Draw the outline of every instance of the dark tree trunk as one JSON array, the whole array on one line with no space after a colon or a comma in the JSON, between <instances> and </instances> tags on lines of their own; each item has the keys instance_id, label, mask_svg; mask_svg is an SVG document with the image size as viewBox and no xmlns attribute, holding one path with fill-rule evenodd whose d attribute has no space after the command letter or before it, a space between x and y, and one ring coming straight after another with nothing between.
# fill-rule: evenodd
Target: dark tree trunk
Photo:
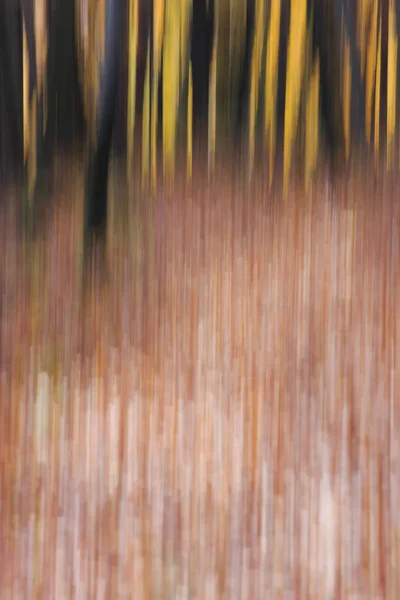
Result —
<instances>
[{"instance_id":1,"label":"dark tree trunk","mask_svg":"<svg viewBox=\"0 0 400 600\"><path fill-rule=\"evenodd\" d=\"M322 115L330 150L334 155L341 156L345 154L345 138L343 122L343 114L339 91L341 86L341 73L340 69L341 51L341 0L333 0L326 2L315 0L313 4L313 40L314 48L319 50L320 64L321 102Z\"/></svg>"},{"instance_id":2,"label":"dark tree trunk","mask_svg":"<svg viewBox=\"0 0 400 600\"><path fill-rule=\"evenodd\" d=\"M49 40L47 74L48 88L48 97L47 150L51 149L55 143L68 146L78 137L84 134L84 121L78 73L76 36L75 27L75 0L53 0L50 4L50 8L48 17L49 23Z\"/></svg>"},{"instance_id":3,"label":"dark tree trunk","mask_svg":"<svg viewBox=\"0 0 400 600\"><path fill-rule=\"evenodd\" d=\"M191 58L193 73L193 101L194 133L196 136L207 121L210 69L212 56L214 29L214 2L211 0L194 0L192 11L191 50Z\"/></svg>"},{"instance_id":4,"label":"dark tree trunk","mask_svg":"<svg viewBox=\"0 0 400 600\"><path fill-rule=\"evenodd\" d=\"M123 17L124 11L123 0L108 0L106 7L106 27L104 60L101 74L98 104L97 126L95 146L90 149L88 169L86 177L84 237L87 246L89 229L104 230L106 224L107 212L108 177L113 129L116 115L117 97L116 91L119 85L121 40L123 31Z\"/></svg>"},{"instance_id":5,"label":"dark tree trunk","mask_svg":"<svg viewBox=\"0 0 400 600\"><path fill-rule=\"evenodd\" d=\"M243 74L240 80L239 90L237 120L237 131L240 139L243 126L247 121L249 113L249 104L251 80L251 66L255 24L255 5L254 1L248 1L246 7L246 28L245 45L243 61Z\"/></svg>"},{"instance_id":6,"label":"dark tree trunk","mask_svg":"<svg viewBox=\"0 0 400 600\"><path fill-rule=\"evenodd\" d=\"M22 106L22 36L21 13L17 4L14 0L3 0L0 4L0 179L8 179L18 173L22 173L23 163L23 129Z\"/></svg>"},{"instance_id":7,"label":"dark tree trunk","mask_svg":"<svg viewBox=\"0 0 400 600\"><path fill-rule=\"evenodd\" d=\"M357 143L361 143L364 137L365 119L366 110L365 105L365 88L361 76L360 56L357 48L355 3L350 0L335 0L336 14L338 19L341 18L341 10L343 10L344 20L349 42L350 54L352 69L351 112L352 132Z\"/></svg>"}]
</instances>

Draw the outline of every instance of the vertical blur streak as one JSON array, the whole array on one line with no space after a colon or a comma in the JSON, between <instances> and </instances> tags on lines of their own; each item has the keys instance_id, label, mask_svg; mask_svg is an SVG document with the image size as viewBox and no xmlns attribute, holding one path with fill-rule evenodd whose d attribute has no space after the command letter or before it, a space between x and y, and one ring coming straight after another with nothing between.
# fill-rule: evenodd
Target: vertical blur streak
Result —
<instances>
[{"instance_id":1,"label":"vertical blur streak","mask_svg":"<svg viewBox=\"0 0 400 600\"><path fill-rule=\"evenodd\" d=\"M157 174L157 136L158 98L159 80L161 64L161 54L164 31L164 0L154 0L153 21L153 54L154 58L153 62L152 83L151 116L151 180L152 188L155 190Z\"/></svg>"},{"instance_id":2,"label":"vertical blur streak","mask_svg":"<svg viewBox=\"0 0 400 600\"><path fill-rule=\"evenodd\" d=\"M313 101L310 95L312 82L313 55L312 44L312 18L308 17L308 21L306 39L304 82L301 93L300 106L299 123L297 137L299 137L300 147L304 146L304 153L305 157L304 164L304 168L306 188L308 187L311 172L310 158L309 153L311 148L309 142L311 142L315 125L316 116L318 116L318 112L313 116L309 109L309 104ZM310 172L307 172L309 168Z\"/></svg>"},{"instance_id":3,"label":"vertical blur streak","mask_svg":"<svg viewBox=\"0 0 400 600\"><path fill-rule=\"evenodd\" d=\"M46 69L48 45L47 18L47 0L35 0L34 7L35 48L36 54L36 73L37 79L38 101L45 102L46 88ZM46 125L46 118L43 121L43 129Z\"/></svg>"},{"instance_id":4,"label":"vertical blur streak","mask_svg":"<svg viewBox=\"0 0 400 600\"><path fill-rule=\"evenodd\" d=\"M228 77L220 77L217 85L218 89L217 91L218 97L226 108L226 113L224 116L224 126L228 126L230 132L233 124L233 116L237 110L237 104L239 93L239 80L242 73L244 55L246 43L247 24L247 0L222 0L223 9L220 15L219 22L219 68L221 73L226 73ZM229 23L229 30L226 24L227 20ZM228 59L224 58L228 55Z\"/></svg>"},{"instance_id":5,"label":"vertical blur streak","mask_svg":"<svg viewBox=\"0 0 400 600\"><path fill-rule=\"evenodd\" d=\"M29 144L29 61L27 43L27 36L25 27L25 23L23 21L23 91L23 129L24 145L23 143L24 151L24 160L26 161L28 156Z\"/></svg>"},{"instance_id":6,"label":"vertical blur streak","mask_svg":"<svg viewBox=\"0 0 400 600\"><path fill-rule=\"evenodd\" d=\"M180 29L180 66L179 73L180 71L179 84L180 88L183 86L187 67L187 60L189 53L189 44L190 42L189 37L192 14L192 0L181 0Z\"/></svg>"},{"instance_id":7,"label":"vertical blur streak","mask_svg":"<svg viewBox=\"0 0 400 600\"><path fill-rule=\"evenodd\" d=\"M127 169L128 183L131 179L134 133L135 121L136 99L136 83L137 61L138 33L138 0L129 0L129 9L128 50L129 54L128 61L128 77L127 128Z\"/></svg>"},{"instance_id":8,"label":"vertical blur streak","mask_svg":"<svg viewBox=\"0 0 400 600\"><path fill-rule=\"evenodd\" d=\"M83 93L84 114L89 126L89 135L91 143L96 143L97 129L96 116L98 109L98 101L100 85L101 68L104 62L105 42L106 0L75 0L76 10L76 31L78 46L78 67L80 83Z\"/></svg>"},{"instance_id":9,"label":"vertical blur streak","mask_svg":"<svg viewBox=\"0 0 400 600\"><path fill-rule=\"evenodd\" d=\"M236 11L235 10L236 4L235 0L229 0L229 77L231 81L233 70L232 66L233 58L234 37L235 29L234 27L235 23L235 19L234 19ZM228 106L228 112L230 109L230 102Z\"/></svg>"},{"instance_id":10,"label":"vertical blur streak","mask_svg":"<svg viewBox=\"0 0 400 600\"><path fill-rule=\"evenodd\" d=\"M179 103L180 77L179 71L180 57L180 28L181 4L177 3L172 0L167 0L165 7L165 26L163 56L163 84L162 86L163 98L162 104L163 108L163 154L164 172L173 178L174 172L174 167L177 123Z\"/></svg>"},{"instance_id":11,"label":"vertical blur streak","mask_svg":"<svg viewBox=\"0 0 400 600\"><path fill-rule=\"evenodd\" d=\"M145 75L143 99L142 133L142 185L145 186L147 182L149 170L149 133L148 126L150 114L150 42L150 35L148 38Z\"/></svg>"},{"instance_id":12,"label":"vertical blur streak","mask_svg":"<svg viewBox=\"0 0 400 600\"><path fill-rule=\"evenodd\" d=\"M31 75L30 72L30 63L28 53L28 43L25 23L23 19L23 107L24 159L26 167L27 179L27 195L29 202L33 200L32 198L37 176L36 133L37 95L37 88L33 89L31 95L30 84Z\"/></svg>"},{"instance_id":13,"label":"vertical blur streak","mask_svg":"<svg viewBox=\"0 0 400 600\"><path fill-rule=\"evenodd\" d=\"M350 45L345 32L344 19L343 17L342 22L342 89L343 121L345 140L345 145L346 161L348 161L350 153L351 133L350 125L351 105L351 91L352 69L350 54Z\"/></svg>"},{"instance_id":14,"label":"vertical blur streak","mask_svg":"<svg viewBox=\"0 0 400 600\"><path fill-rule=\"evenodd\" d=\"M375 79L377 41L378 19L378 0L374 0L373 12L372 15L371 28L369 33L366 72L366 121L365 125L366 129L366 137L369 146L371 139L372 113L372 107Z\"/></svg>"},{"instance_id":15,"label":"vertical blur streak","mask_svg":"<svg viewBox=\"0 0 400 600\"><path fill-rule=\"evenodd\" d=\"M380 18L379 27L378 38L377 61L376 73L375 92L375 111L374 134L374 150L375 164L377 167L378 161L379 149L380 127L380 102L381 80L381 60L382 28L382 21Z\"/></svg>"},{"instance_id":16,"label":"vertical blur streak","mask_svg":"<svg viewBox=\"0 0 400 600\"><path fill-rule=\"evenodd\" d=\"M209 106L208 129L208 166L209 174L213 175L215 163L215 148L216 126L216 93L217 71L218 30L219 22L219 1L215 0L214 11L215 9L214 26L214 36L209 87Z\"/></svg>"},{"instance_id":17,"label":"vertical blur streak","mask_svg":"<svg viewBox=\"0 0 400 600\"><path fill-rule=\"evenodd\" d=\"M46 0L36 0L34 4L34 19L35 41L37 80L38 89L41 90L44 83L46 54L47 50L47 28L46 24L47 10L47 5Z\"/></svg>"},{"instance_id":18,"label":"vertical blur streak","mask_svg":"<svg viewBox=\"0 0 400 600\"><path fill-rule=\"evenodd\" d=\"M372 4L375 0L360 0L359 4L358 13L358 25L357 29L358 45L360 50L361 60L361 74L363 80L365 75L366 53L366 36L369 18L372 8Z\"/></svg>"},{"instance_id":19,"label":"vertical blur streak","mask_svg":"<svg viewBox=\"0 0 400 600\"><path fill-rule=\"evenodd\" d=\"M255 136L256 121L258 109L259 91L259 84L261 72L261 65L265 34L265 29L266 11L265 0L256 0L256 18L251 67L251 80L250 103L249 141L249 159L250 173L252 170L254 162Z\"/></svg>"},{"instance_id":20,"label":"vertical blur streak","mask_svg":"<svg viewBox=\"0 0 400 600\"><path fill-rule=\"evenodd\" d=\"M183 90L186 77L187 77L187 121L186 125L187 135L187 178L190 179L192 175L192 139L193 117L193 93L192 70L192 64L189 58L190 54L189 48L190 40L190 34L192 15L192 0L181 0L180 27L180 42L179 51L180 55L179 70L179 80L178 85L180 98Z\"/></svg>"},{"instance_id":21,"label":"vertical blur streak","mask_svg":"<svg viewBox=\"0 0 400 600\"><path fill-rule=\"evenodd\" d=\"M286 190L287 186L292 158L292 150L298 118L301 88L304 70L304 61L306 42L307 6L307 0L291 0L288 50L286 84L285 112L284 131L284 185Z\"/></svg>"},{"instance_id":22,"label":"vertical blur streak","mask_svg":"<svg viewBox=\"0 0 400 600\"><path fill-rule=\"evenodd\" d=\"M306 188L308 187L312 174L317 164L319 131L318 130L319 98L319 87L320 83L319 76L319 56L316 57L309 83L308 90L306 110L306 149L305 153L306 161L305 175L306 183Z\"/></svg>"},{"instance_id":23,"label":"vertical blur streak","mask_svg":"<svg viewBox=\"0 0 400 600\"><path fill-rule=\"evenodd\" d=\"M394 0L389 0L389 14L388 37L387 82L387 149L386 164L388 169L391 169L393 165L393 145L396 123L396 101L397 79L397 65L398 43L396 28L396 17L395 13Z\"/></svg>"},{"instance_id":24,"label":"vertical blur streak","mask_svg":"<svg viewBox=\"0 0 400 600\"><path fill-rule=\"evenodd\" d=\"M274 169L276 147L276 113L278 70L279 47L280 35L280 24L281 0L271 0L271 4L268 35L267 40L266 65L265 96L265 135L269 137L269 182L271 186Z\"/></svg>"},{"instance_id":25,"label":"vertical blur streak","mask_svg":"<svg viewBox=\"0 0 400 600\"><path fill-rule=\"evenodd\" d=\"M193 160L192 157L193 149L192 151L193 142L192 137L193 139L193 97L192 74L192 64L189 60L188 90L188 94L187 119L187 176L190 180L192 176L192 164Z\"/></svg>"}]
</instances>

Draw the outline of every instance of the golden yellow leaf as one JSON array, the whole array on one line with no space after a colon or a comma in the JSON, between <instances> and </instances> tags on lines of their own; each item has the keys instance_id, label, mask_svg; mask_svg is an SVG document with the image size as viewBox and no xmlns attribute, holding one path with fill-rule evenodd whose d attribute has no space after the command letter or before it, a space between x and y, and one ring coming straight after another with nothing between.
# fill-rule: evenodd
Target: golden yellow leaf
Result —
<instances>
[{"instance_id":1,"label":"golden yellow leaf","mask_svg":"<svg viewBox=\"0 0 400 600\"><path fill-rule=\"evenodd\" d=\"M165 13L165 27L163 57L163 155L164 172L167 168L170 176L173 177L174 171L177 120L179 104L179 93L180 89L179 80L180 40L177 34L180 30L180 20L181 14L178 3L173 0L166 0Z\"/></svg>"},{"instance_id":2,"label":"golden yellow leaf","mask_svg":"<svg viewBox=\"0 0 400 600\"><path fill-rule=\"evenodd\" d=\"M304 60L306 43L307 9L307 0L291 0L287 65L285 109L284 136L284 185L287 186L292 156L292 148L297 126L301 89L304 71Z\"/></svg>"},{"instance_id":3,"label":"golden yellow leaf","mask_svg":"<svg viewBox=\"0 0 400 600\"><path fill-rule=\"evenodd\" d=\"M375 111L374 134L374 151L375 161L377 165L379 149L380 127L380 101L381 79L381 34L382 24L380 19L379 26L378 38L377 61L376 71L375 92Z\"/></svg>"},{"instance_id":4,"label":"golden yellow leaf","mask_svg":"<svg viewBox=\"0 0 400 600\"><path fill-rule=\"evenodd\" d=\"M138 0L130 0L129 7L129 20L128 33L129 37L128 48L128 90L127 113L127 159L128 181L130 181L132 164L133 148L135 120L136 100L136 83L137 61L138 33Z\"/></svg>"},{"instance_id":5,"label":"golden yellow leaf","mask_svg":"<svg viewBox=\"0 0 400 600\"><path fill-rule=\"evenodd\" d=\"M361 76L364 80L365 73L366 59L367 47L368 27L374 0L359 0L357 7L357 40L360 53L360 58Z\"/></svg>"}]
</instances>

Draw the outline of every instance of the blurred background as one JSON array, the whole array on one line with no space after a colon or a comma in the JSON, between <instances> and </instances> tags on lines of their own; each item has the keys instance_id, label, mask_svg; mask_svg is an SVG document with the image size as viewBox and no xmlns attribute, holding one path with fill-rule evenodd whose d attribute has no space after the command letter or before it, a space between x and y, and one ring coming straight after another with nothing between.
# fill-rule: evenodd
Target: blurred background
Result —
<instances>
[{"instance_id":1,"label":"blurred background","mask_svg":"<svg viewBox=\"0 0 400 600\"><path fill-rule=\"evenodd\" d=\"M398 139L398 3L391 0L246 0L75 0L2 0L0 7L0 515L0 598L397 598L400 593L400 446L399 429L400 357L396 346L400 333ZM99 95L101 76L113 63L105 49L106 15L109 8L123 11L114 32L119 52L115 115L107 192L108 213L106 233L83 258L82 237L90 156L102 154L97 128L105 113Z\"/></svg>"}]
</instances>

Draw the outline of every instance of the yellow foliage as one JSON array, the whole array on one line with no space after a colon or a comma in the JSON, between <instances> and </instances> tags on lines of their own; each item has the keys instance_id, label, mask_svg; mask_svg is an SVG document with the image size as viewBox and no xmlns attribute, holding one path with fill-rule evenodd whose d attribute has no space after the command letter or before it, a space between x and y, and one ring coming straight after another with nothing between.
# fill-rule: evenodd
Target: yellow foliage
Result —
<instances>
[{"instance_id":1,"label":"yellow foliage","mask_svg":"<svg viewBox=\"0 0 400 600\"><path fill-rule=\"evenodd\" d=\"M138 35L138 0L129 0L128 48L128 90L127 113L127 160L128 180L130 182L133 151L134 132L135 122L136 98L136 83L137 61Z\"/></svg>"},{"instance_id":2,"label":"yellow foliage","mask_svg":"<svg viewBox=\"0 0 400 600\"><path fill-rule=\"evenodd\" d=\"M162 122L163 164L173 176L178 117L184 82L188 76L187 113L187 176L192 176L193 96L192 66L189 57L189 35L193 0L154 0L152 29L153 61L150 66L150 40L148 40L143 108L142 145L142 173L144 181L148 176L150 167L152 185L156 183L159 79L163 77L163 117ZM307 0L290 0L290 15L286 72L286 89L284 123L284 181L287 185L292 160L293 146L297 133L301 103L302 109L301 119L305 121L305 174L308 182L318 157L319 58L312 66L307 39ZM255 23L250 70L249 158L250 168L254 162L256 130L264 45L266 45L265 78L264 133L268 144L271 184L275 162L280 29L282 11L281 0L255 0ZM214 0L215 23L209 86L208 140L209 168L214 169L217 121L217 98L221 101L221 93L227 94L228 112L231 105L231 94L236 92L246 33L246 0ZM369 144L374 117L374 154L378 157L380 130L380 109L382 46L382 18L380 0L359 0L356 7L357 27L357 42L360 52L361 76L365 82L365 123L366 137ZM92 119L96 114L99 77L104 49L105 0L75 0L78 38L80 43L79 72L84 92L85 113L94 132ZM31 178L36 174L36 114L40 102L46 102L45 71L48 48L47 21L47 0L34 0L34 16L37 80L36 96L29 98L29 66L25 26L23 30L23 105L24 155ZM393 147L396 128L398 42L394 0L389 0L387 77L387 165L393 162ZM139 12L139 0L129 0L129 12L127 134L128 178L132 159L135 121ZM350 46L342 20L341 61L341 92L346 158L350 155L351 129L351 85L353 65L350 60ZM305 94L305 113L303 109L302 94ZM266 33L268 11L268 29Z\"/></svg>"},{"instance_id":3,"label":"yellow foliage","mask_svg":"<svg viewBox=\"0 0 400 600\"><path fill-rule=\"evenodd\" d=\"M287 186L292 156L292 152L293 142L296 132L300 100L301 88L304 71L304 60L306 44L307 8L307 0L291 0L289 34L287 65L286 87L285 110L284 135L284 185Z\"/></svg>"},{"instance_id":4,"label":"yellow foliage","mask_svg":"<svg viewBox=\"0 0 400 600\"><path fill-rule=\"evenodd\" d=\"M36 64L37 79L38 97L40 98L42 93L44 82L45 84L45 71L47 56L48 45L47 32L47 4L46 0L35 0L34 5L34 18L35 40Z\"/></svg>"},{"instance_id":5,"label":"yellow foliage","mask_svg":"<svg viewBox=\"0 0 400 600\"><path fill-rule=\"evenodd\" d=\"M157 145L158 97L159 79L161 64L161 54L164 30L164 0L154 0L153 11L153 57L152 88L151 111L151 172L152 176L151 180L153 189L155 188L157 175L157 152L156 143Z\"/></svg>"},{"instance_id":6,"label":"yellow foliage","mask_svg":"<svg viewBox=\"0 0 400 600\"><path fill-rule=\"evenodd\" d=\"M387 166L389 169L392 165L393 159L393 143L395 134L396 120L396 101L397 79L397 67L398 45L398 39L396 29L396 17L394 4L394 0L389 0L389 14L388 37L387 79Z\"/></svg>"},{"instance_id":7,"label":"yellow foliage","mask_svg":"<svg viewBox=\"0 0 400 600\"><path fill-rule=\"evenodd\" d=\"M267 40L265 92L265 135L269 135L269 153L270 169L269 176L271 185L273 173L275 157L276 133L276 107L277 97L278 65L279 52L280 30L280 22L281 4L280 0L271 0L271 4L268 35Z\"/></svg>"},{"instance_id":8,"label":"yellow foliage","mask_svg":"<svg viewBox=\"0 0 400 600\"><path fill-rule=\"evenodd\" d=\"M154 74L159 74L160 70L161 60L161 53L163 40L164 30L164 18L165 2L169 3L168 0L153 0L153 64Z\"/></svg>"},{"instance_id":9,"label":"yellow foliage","mask_svg":"<svg viewBox=\"0 0 400 600\"><path fill-rule=\"evenodd\" d=\"M378 39L377 62L376 70L375 93L375 111L374 134L374 146L375 162L378 158L379 149L380 127L380 100L381 78L381 44L382 24L380 20L379 27Z\"/></svg>"},{"instance_id":10,"label":"yellow foliage","mask_svg":"<svg viewBox=\"0 0 400 600\"><path fill-rule=\"evenodd\" d=\"M43 134L45 130L47 115L47 100L46 69L48 45L47 18L47 0L35 0L34 5L34 18L35 40L36 65L37 81L38 101L42 102L44 107L43 116Z\"/></svg>"},{"instance_id":11,"label":"yellow foliage","mask_svg":"<svg viewBox=\"0 0 400 600\"><path fill-rule=\"evenodd\" d=\"M350 46L345 31L343 14L342 16L342 57L341 64L342 72L341 87L344 132L345 138L345 146L346 160L348 160L350 153L351 131L350 127L351 107L351 81L352 67L350 57Z\"/></svg>"},{"instance_id":12,"label":"yellow foliage","mask_svg":"<svg viewBox=\"0 0 400 600\"><path fill-rule=\"evenodd\" d=\"M360 57L361 75L364 80L365 73L366 54L367 42L367 35L368 23L370 19L372 7L374 0L359 0L357 15L358 15L357 24L357 32L358 44L360 51Z\"/></svg>"},{"instance_id":13,"label":"yellow foliage","mask_svg":"<svg viewBox=\"0 0 400 600\"><path fill-rule=\"evenodd\" d=\"M176 131L179 103L179 93L180 89L179 80L180 40L179 32L180 30L180 19L181 13L179 4L173 0L166 0L165 11L165 28L164 43L163 66L163 149L164 169L168 169L169 175L173 176L174 172L175 147L176 143Z\"/></svg>"}]
</instances>

